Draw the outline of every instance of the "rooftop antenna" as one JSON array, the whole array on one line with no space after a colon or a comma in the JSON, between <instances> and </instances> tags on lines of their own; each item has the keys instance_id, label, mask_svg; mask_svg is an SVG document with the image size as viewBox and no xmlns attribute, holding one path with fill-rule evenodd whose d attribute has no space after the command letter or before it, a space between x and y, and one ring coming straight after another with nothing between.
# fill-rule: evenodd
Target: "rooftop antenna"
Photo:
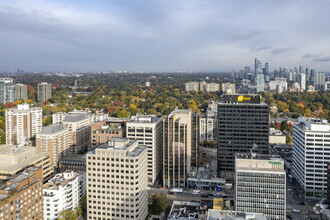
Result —
<instances>
[{"instance_id":1,"label":"rooftop antenna","mask_svg":"<svg viewBox=\"0 0 330 220\"><path fill-rule=\"evenodd\" d=\"M253 153L253 150L257 148L257 146L254 142L253 144L253 148L250 150L251 154L251 159L253 159L256 155L256 153Z\"/></svg>"}]
</instances>

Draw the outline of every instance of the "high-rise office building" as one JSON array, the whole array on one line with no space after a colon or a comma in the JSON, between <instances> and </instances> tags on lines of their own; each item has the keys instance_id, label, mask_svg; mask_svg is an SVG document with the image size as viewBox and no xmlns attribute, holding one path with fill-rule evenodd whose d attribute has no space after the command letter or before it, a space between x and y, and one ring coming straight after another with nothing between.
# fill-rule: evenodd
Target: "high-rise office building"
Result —
<instances>
[{"instance_id":1,"label":"high-rise office building","mask_svg":"<svg viewBox=\"0 0 330 220\"><path fill-rule=\"evenodd\" d=\"M47 82L43 82L39 84L38 85L38 101L43 102L45 102L46 101L52 97L51 84L45 83Z\"/></svg>"},{"instance_id":2,"label":"high-rise office building","mask_svg":"<svg viewBox=\"0 0 330 220\"><path fill-rule=\"evenodd\" d=\"M0 103L1 103L5 104L9 102L15 102L15 89L14 80L10 78L0 78Z\"/></svg>"},{"instance_id":3,"label":"high-rise office building","mask_svg":"<svg viewBox=\"0 0 330 220\"><path fill-rule=\"evenodd\" d=\"M44 127L41 133L36 134L36 145L38 152L47 152L50 154L51 160L51 165L55 167L58 167L58 163L61 158L62 157L68 154L69 154L69 148L71 144L71 134L69 128L65 128L62 124L55 124L57 125L52 125Z\"/></svg>"},{"instance_id":4,"label":"high-rise office building","mask_svg":"<svg viewBox=\"0 0 330 220\"><path fill-rule=\"evenodd\" d=\"M235 165L235 191L236 211L240 212L255 213L261 213L266 215L271 220L286 220L286 174L284 168L284 161L278 156L262 155L240 154L236 154Z\"/></svg>"},{"instance_id":5,"label":"high-rise office building","mask_svg":"<svg viewBox=\"0 0 330 220\"><path fill-rule=\"evenodd\" d=\"M265 78L263 74L257 74L256 77L257 88L257 92L264 92L265 84Z\"/></svg>"},{"instance_id":6,"label":"high-rise office building","mask_svg":"<svg viewBox=\"0 0 330 220\"><path fill-rule=\"evenodd\" d=\"M27 85L21 84L15 84L15 94L16 94L15 96L16 100L22 99L26 101L28 96L27 95Z\"/></svg>"},{"instance_id":7,"label":"high-rise office building","mask_svg":"<svg viewBox=\"0 0 330 220\"><path fill-rule=\"evenodd\" d=\"M43 211L45 220L58 220L60 212L67 210L72 210L77 209L79 203L86 191L86 176L85 172L64 171L66 172L56 174L53 178L43 185L43 205L44 203Z\"/></svg>"},{"instance_id":8,"label":"high-rise office building","mask_svg":"<svg viewBox=\"0 0 330 220\"><path fill-rule=\"evenodd\" d=\"M20 174L9 180L4 184L0 185L0 218L5 220L18 219L29 219L39 220L43 219L43 183L42 168L38 167L29 167Z\"/></svg>"},{"instance_id":9,"label":"high-rise office building","mask_svg":"<svg viewBox=\"0 0 330 220\"><path fill-rule=\"evenodd\" d=\"M198 167L198 158L199 136L199 132L195 129L199 129L199 116L194 114L189 110L176 109L163 120L163 181L165 187L185 187L186 183L186 179L192 167Z\"/></svg>"},{"instance_id":10,"label":"high-rise office building","mask_svg":"<svg viewBox=\"0 0 330 220\"><path fill-rule=\"evenodd\" d=\"M28 104L21 104L16 107L12 108L6 110L6 144L16 145L20 145L20 144L24 145L26 141L27 141L32 137L41 132L42 128L42 108L38 107L34 107L30 108Z\"/></svg>"},{"instance_id":11,"label":"high-rise office building","mask_svg":"<svg viewBox=\"0 0 330 220\"><path fill-rule=\"evenodd\" d=\"M7 180L14 177L18 173L31 166L42 167L42 169L44 180L52 175L54 171L53 166L51 166L49 153L41 153L37 152L36 148L31 146L26 146L4 145L0 145L0 182Z\"/></svg>"},{"instance_id":12,"label":"high-rise office building","mask_svg":"<svg viewBox=\"0 0 330 220\"><path fill-rule=\"evenodd\" d=\"M265 75L269 75L269 63L265 63Z\"/></svg>"},{"instance_id":13,"label":"high-rise office building","mask_svg":"<svg viewBox=\"0 0 330 220\"><path fill-rule=\"evenodd\" d=\"M64 126L70 130L71 136L71 144L69 152L72 154L78 153L80 150L87 149L90 143L91 131L91 120L86 115L73 113L66 116L62 122Z\"/></svg>"},{"instance_id":14,"label":"high-rise office building","mask_svg":"<svg viewBox=\"0 0 330 220\"><path fill-rule=\"evenodd\" d=\"M86 154L87 188L87 220L98 219L129 219L144 220L148 213L148 195L147 188L148 184L147 175L147 148L138 144L138 140L132 140L125 138L114 138L104 144L99 146Z\"/></svg>"},{"instance_id":15,"label":"high-rise office building","mask_svg":"<svg viewBox=\"0 0 330 220\"><path fill-rule=\"evenodd\" d=\"M234 162L236 153L249 153L251 148L255 144L257 145L256 152L260 154L268 154L269 135L269 109L267 104L260 101L260 95L224 95L218 103L218 170L219 176L231 180L234 178Z\"/></svg>"},{"instance_id":16,"label":"high-rise office building","mask_svg":"<svg viewBox=\"0 0 330 220\"><path fill-rule=\"evenodd\" d=\"M153 185L157 183L161 179L161 175L163 154L163 133L162 118L152 115L142 115L140 116L133 116L130 121L127 122L126 130L127 138L134 139L138 140L139 144L147 147L148 155L148 167L147 171L148 175L148 184Z\"/></svg>"},{"instance_id":17,"label":"high-rise office building","mask_svg":"<svg viewBox=\"0 0 330 220\"><path fill-rule=\"evenodd\" d=\"M306 90L306 74L302 73L301 72L298 76L298 83L300 84L300 88L303 90Z\"/></svg>"},{"instance_id":18,"label":"high-rise office building","mask_svg":"<svg viewBox=\"0 0 330 220\"><path fill-rule=\"evenodd\" d=\"M314 81L314 85L315 89L322 90L324 89L325 81L325 73L323 72L316 72L315 74Z\"/></svg>"},{"instance_id":19,"label":"high-rise office building","mask_svg":"<svg viewBox=\"0 0 330 220\"><path fill-rule=\"evenodd\" d=\"M246 66L245 65L244 70L245 75L249 73L250 73L250 66Z\"/></svg>"},{"instance_id":20,"label":"high-rise office building","mask_svg":"<svg viewBox=\"0 0 330 220\"><path fill-rule=\"evenodd\" d=\"M257 74L262 74L263 73L262 70L262 63L260 59L255 58L255 76L259 75Z\"/></svg>"},{"instance_id":21,"label":"high-rise office building","mask_svg":"<svg viewBox=\"0 0 330 220\"><path fill-rule=\"evenodd\" d=\"M293 174L298 183L304 191L305 197L314 198L319 198L326 197L327 191L327 163L330 159L330 126L326 120L311 118L299 118L297 124L294 124L293 133L293 151L292 166Z\"/></svg>"}]
</instances>

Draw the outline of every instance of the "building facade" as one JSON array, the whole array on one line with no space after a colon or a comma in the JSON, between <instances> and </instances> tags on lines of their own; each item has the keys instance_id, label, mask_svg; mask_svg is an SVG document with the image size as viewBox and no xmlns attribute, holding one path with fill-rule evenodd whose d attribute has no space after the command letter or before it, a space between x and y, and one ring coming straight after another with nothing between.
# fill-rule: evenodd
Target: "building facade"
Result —
<instances>
[{"instance_id":1,"label":"building facade","mask_svg":"<svg viewBox=\"0 0 330 220\"><path fill-rule=\"evenodd\" d=\"M207 141L212 141L216 142L217 140L217 104L213 103L210 103L204 114L203 112L200 116L199 126L200 142L201 143L202 143L206 140Z\"/></svg>"},{"instance_id":2,"label":"building facade","mask_svg":"<svg viewBox=\"0 0 330 220\"><path fill-rule=\"evenodd\" d=\"M216 92L220 91L220 84L218 83L207 83L206 86L206 92Z\"/></svg>"},{"instance_id":3,"label":"building facade","mask_svg":"<svg viewBox=\"0 0 330 220\"><path fill-rule=\"evenodd\" d=\"M218 102L218 173L220 177L225 178L232 181L234 177L234 171L235 153L248 153L253 146L253 145L257 145L256 153L264 154L268 154L269 136L268 138L269 128L269 109L267 104L260 101L260 95L226 95L221 98L222 100Z\"/></svg>"},{"instance_id":4,"label":"building facade","mask_svg":"<svg viewBox=\"0 0 330 220\"><path fill-rule=\"evenodd\" d=\"M17 107L11 108L6 110L6 144L19 145L23 145L32 137L41 132L42 128L42 108L38 107L34 107L30 108L28 104L24 104L20 105L17 105Z\"/></svg>"},{"instance_id":5,"label":"building facade","mask_svg":"<svg viewBox=\"0 0 330 220\"><path fill-rule=\"evenodd\" d=\"M236 211L240 212L255 213L261 213L267 216L271 220L286 220L286 174L284 168L284 161L279 156L263 155L240 154L236 154L235 165L235 192L236 197L235 199Z\"/></svg>"},{"instance_id":6,"label":"building facade","mask_svg":"<svg viewBox=\"0 0 330 220\"><path fill-rule=\"evenodd\" d=\"M192 91L198 92L199 90L199 82L187 82L189 83L185 83L185 90L189 92Z\"/></svg>"},{"instance_id":7,"label":"building facade","mask_svg":"<svg viewBox=\"0 0 330 220\"><path fill-rule=\"evenodd\" d=\"M101 144L102 144L108 141L113 138L117 137L118 138L126 137L126 125L127 119L115 118L110 118L108 119L109 120L96 122L91 125L91 138L90 149L93 149Z\"/></svg>"},{"instance_id":8,"label":"building facade","mask_svg":"<svg viewBox=\"0 0 330 220\"><path fill-rule=\"evenodd\" d=\"M0 103L7 104L5 103L11 102L15 102L15 91L14 80L10 78L0 78Z\"/></svg>"},{"instance_id":9,"label":"building facade","mask_svg":"<svg viewBox=\"0 0 330 220\"><path fill-rule=\"evenodd\" d=\"M144 220L148 213L148 196L147 187L148 183L147 176L147 151L145 146L139 145L137 140L132 140L125 138L115 138L87 153L87 162L87 220L102 219L129 219Z\"/></svg>"},{"instance_id":10,"label":"building facade","mask_svg":"<svg viewBox=\"0 0 330 220\"><path fill-rule=\"evenodd\" d=\"M62 124L55 124L57 125L52 125L44 127L41 133L37 134L36 137L36 145L38 152L48 152L50 155L51 161L51 165L55 167L58 167L58 163L61 158L69 153L71 142L71 134L69 129L64 127Z\"/></svg>"},{"instance_id":11,"label":"building facade","mask_svg":"<svg viewBox=\"0 0 330 220\"><path fill-rule=\"evenodd\" d=\"M43 179L42 172L42 168L33 167L29 167L20 174L9 180L4 184L0 188L0 218L5 220L9 219L26 219L43 220L43 193L42 195L43 187L42 183Z\"/></svg>"},{"instance_id":12,"label":"building facade","mask_svg":"<svg viewBox=\"0 0 330 220\"><path fill-rule=\"evenodd\" d=\"M235 94L236 92L236 87L235 83L231 83L227 82L229 83L221 83L221 89L223 93L228 94Z\"/></svg>"},{"instance_id":13,"label":"building facade","mask_svg":"<svg viewBox=\"0 0 330 220\"><path fill-rule=\"evenodd\" d=\"M127 138L132 139L138 140L139 144L147 147L148 157L148 167L147 171L148 175L148 184L153 185L157 183L161 178L162 165L163 147L162 148L163 143L162 139L163 135L162 119L154 115L142 115L138 116L133 116L130 121L127 122L126 130Z\"/></svg>"},{"instance_id":14,"label":"building facade","mask_svg":"<svg viewBox=\"0 0 330 220\"><path fill-rule=\"evenodd\" d=\"M38 101L40 102L44 102L51 98L52 97L51 84L45 83L47 82L43 82L39 84L38 85Z\"/></svg>"},{"instance_id":15,"label":"building facade","mask_svg":"<svg viewBox=\"0 0 330 220\"><path fill-rule=\"evenodd\" d=\"M59 215L62 211L69 210L73 210L77 208L81 199L86 191L86 173L84 172L64 171L66 172L56 174L53 178L43 185L43 203L44 205L43 210L44 216L44 220L54 220L58 219Z\"/></svg>"},{"instance_id":16,"label":"building facade","mask_svg":"<svg viewBox=\"0 0 330 220\"><path fill-rule=\"evenodd\" d=\"M22 99L26 101L28 97L27 86L28 85L20 84L15 84L15 99L17 100Z\"/></svg>"},{"instance_id":17,"label":"building facade","mask_svg":"<svg viewBox=\"0 0 330 220\"><path fill-rule=\"evenodd\" d=\"M29 146L23 146L19 147L15 145L0 145L0 182L5 181L9 179L14 177L17 173L21 172L28 167L32 166L41 167L44 179L48 178L53 174L54 170L52 166L51 166L49 153L38 153L35 147Z\"/></svg>"},{"instance_id":18,"label":"building facade","mask_svg":"<svg viewBox=\"0 0 330 220\"><path fill-rule=\"evenodd\" d=\"M198 164L196 164L198 155L199 141L199 135L197 131L192 131L198 127L197 118L198 117L194 117L191 110L186 110L176 109L163 120L163 177L164 187L170 188L171 187L185 187L187 178L192 167L197 167Z\"/></svg>"},{"instance_id":19,"label":"building facade","mask_svg":"<svg viewBox=\"0 0 330 220\"><path fill-rule=\"evenodd\" d=\"M68 113L63 112L60 112L52 114L52 123L54 124L58 124L62 122L67 114Z\"/></svg>"},{"instance_id":20,"label":"building facade","mask_svg":"<svg viewBox=\"0 0 330 220\"><path fill-rule=\"evenodd\" d=\"M70 154L72 155L63 156L65 157L60 158L59 163L59 171L62 172L63 172L67 170L80 171L86 171L86 155L74 154Z\"/></svg>"},{"instance_id":21,"label":"building facade","mask_svg":"<svg viewBox=\"0 0 330 220\"><path fill-rule=\"evenodd\" d=\"M301 187L303 189L305 197L318 198L326 197L327 191L327 163L330 159L330 126L326 120L311 118L299 118L297 124L294 124L293 131L293 147L292 164L293 174L295 179Z\"/></svg>"},{"instance_id":22,"label":"building facade","mask_svg":"<svg viewBox=\"0 0 330 220\"><path fill-rule=\"evenodd\" d=\"M87 117L83 114L68 114L62 122L64 126L70 130L71 136L71 143L69 152L72 154L78 153L80 151L88 148L89 143L90 145L91 129L91 123L90 118Z\"/></svg>"}]
</instances>

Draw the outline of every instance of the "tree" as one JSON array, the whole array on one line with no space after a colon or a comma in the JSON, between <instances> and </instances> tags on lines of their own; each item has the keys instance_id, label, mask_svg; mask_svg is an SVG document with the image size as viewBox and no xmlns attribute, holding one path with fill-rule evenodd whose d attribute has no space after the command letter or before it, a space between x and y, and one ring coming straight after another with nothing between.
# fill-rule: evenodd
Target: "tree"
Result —
<instances>
[{"instance_id":1,"label":"tree","mask_svg":"<svg viewBox=\"0 0 330 220\"><path fill-rule=\"evenodd\" d=\"M82 210L82 212L85 212L87 209L87 194L85 194L82 198L80 202L80 206Z\"/></svg>"},{"instance_id":2,"label":"tree","mask_svg":"<svg viewBox=\"0 0 330 220\"><path fill-rule=\"evenodd\" d=\"M73 210L68 210L64 211L59 214L59 218L57 219L62 220L76 220L78 218L77 213Z\"/></svg>"},{"instance_id":3,"label":"tree","mask_svg":"<svg viewBox=\"0 0 330 220\"><path fill-rule=\"evenodd\" d=\"M129 112L125 110L120 110L122 111L119 111L117 116L120 118L128 118L129 116Z\"/></svg>"},{"instance_id":4,"label":"tree","mask_svg":"<svg viewBox=\"0 0 330 220\"><path fill-rule=\"evenodd\" d=\"M282 121L281 124L281 130L283 131L284 130L288 130L288 125L287 121Z\"/></svg>"},{"instance_id":5,"label":"tree","mask_svg":"<svg viewBox=\"0 0 330 220\"><path fill-rule=\"evenodd\" d=\"M281 123L277 122L276 123L276 128L277 130L281 130Z\"/></svg>"},{"instance_id":6,"label":"tree","mask_svg":"<svg viewBox=\"0 0 330 220\"><path fill-rule=\"evenodd\" d=\"M157 113L156 109L152 108L150 109L148 109L148 114L152 114L153 115L157 114Z\"/></svg>"},{"instance_id":7,"label":"tree","mask_svg":"<svg viewBox=\"0 0 330 220\"><path fill-rule=\"evenodd\" d=\"M168 200L166 194L162 193L158 194L153 195L153 198L152 207L154 211L159 213L160 212L164 211L168 206L169 205Z\"/></svg>"},{"instance_id":8,"label":"tree","mask_svg":"<svg viewBox=\"0 0 330 220\"><path fill-rule=\"evenodd\" d=\"M286 136L286 143L291 145L293 140L292 136L289 134Z\"/></svg>"}]
</instances>

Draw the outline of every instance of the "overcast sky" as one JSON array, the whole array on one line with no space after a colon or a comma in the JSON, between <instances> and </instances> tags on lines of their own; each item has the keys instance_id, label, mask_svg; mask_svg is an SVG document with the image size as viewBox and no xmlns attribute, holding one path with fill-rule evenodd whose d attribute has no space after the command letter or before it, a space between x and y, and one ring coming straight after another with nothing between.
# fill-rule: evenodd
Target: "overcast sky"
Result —
<instances>
[{"instance_id":1,"label":"overcast sky","mask_svg":"<svg viewBox=\"0 0 330 220\"><path fill-rule=\"evenodd\" d=\"M101 71L114 70L149 71L229 71L233 68L238 71L246 65L253 67L255 56L265 62L269 62L271 70L284 66L292 67L301 65L321 71L330 71L330 0L324 0L133 0L34 0L28 1L12 0L8 1L0 0L0 71L15 71L19 68L28 71Z\"/></svg>"}]
</instances>

